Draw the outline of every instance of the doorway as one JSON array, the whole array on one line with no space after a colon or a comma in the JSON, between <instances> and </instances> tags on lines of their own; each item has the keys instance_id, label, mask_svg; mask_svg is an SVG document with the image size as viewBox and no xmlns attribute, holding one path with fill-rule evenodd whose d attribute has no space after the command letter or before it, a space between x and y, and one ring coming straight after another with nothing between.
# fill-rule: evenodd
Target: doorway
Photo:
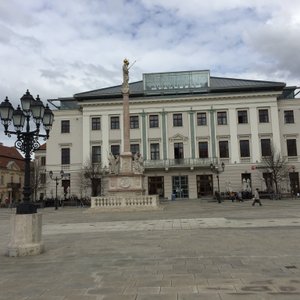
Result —
<instances>
[{"instance_id":1,"label":"doorway","mask_svg":"<svg viewBox=\"0 0 300 300\"><path fill-rule=\"evenodd\" d=\"M209 196L213 195L213 182L212 175L197 175L197 197L200 198L203 196Z\"/></svg>"},{"instance_id":2,"label":"doorway","mask_svg":"<svg viewBox=\"0 0 300 300\"><path fill-rule=\"evenodd\" d=\"M300 191L299 188L299 173L297 172L290 172L289 175L291 189L292 193L296 195Z\"/></svg>"},{"instance_id":3,"label":"doorway","mask_svg":"<svg viewBox=\"0 0 300 300\"><path fill-rule=\"evenodd\" d=\"M164 177L162 176L154 176L152 177L148 177L148 194L151 195L159 195L160 198L164 198Z\"/></svg>"},{"instance_id":4,"label":"doorway","mask_svg":"<svg viewBox=\"0 0 300 300\"><path fill-rule=\"evenodd\" d=\"M172 194L175 195L176 198L187 198L189 197L188 184L188 176L172 176Z\"/></svg>"}]
</instances>

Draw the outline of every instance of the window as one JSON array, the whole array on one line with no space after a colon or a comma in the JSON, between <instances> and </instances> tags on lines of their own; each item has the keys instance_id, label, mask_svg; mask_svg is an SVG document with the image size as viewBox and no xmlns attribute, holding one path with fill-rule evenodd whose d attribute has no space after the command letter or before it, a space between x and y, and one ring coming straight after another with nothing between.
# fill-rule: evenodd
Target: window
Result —
<instances>
[{"instance_id":1,"label":"window","mask_svg":"<svg viewBox=\"0 0 300 300\"><path fill-rule=\"evenodd\" d=\"M228 141L219 141L219 154L220 158L229 158L229 148Z\"/></svg>"},{"instance_id":2,"label":"window","mask_svg":"<svg viewBox=\"0 0 300 300\"><path fill-rule=\"evenodd\" d=\"M174 158L177 159L182 159L184 158L183 143L179 142L181 143L174 143Z\"/></svg>"},{"instance_id":3,"label":"window","mask_svg":"<svg viewBox=\"0 0 300 300\"><path fill-rule=\"evenodd\" d=\"M100 117L94 117L91 119L92 125L92 130L100 130L101 128Z\"/></svg>"},{"instance_id":4,"label":"window","mask_svg":"<svg viewBox=\"0 0 300 300\"><path fill-rule=\"evenodd\" d=\"M120 127L119 116L113 116L115 117L111 117L111 129L120 129Z\"/></svg>"},{"instance_id":5,"label":"window","mask_svg":"<svg viewBox=\"0 0 300 300\"><path fill-rule=\"evenodd\" d=\"M199 157L202 158L208 158L208 142L199 142Z\"/></svg>"},{"instance_id":6,"label":"window","mask_svg":"<svg viewBox=\"0 0 300 300\"><path fill-rule=\"evenodd\" d=\"M200 112L202 113L197 113L197 125L199 126L203 126L207 125L207 121L206 114L205 112Z\"/></svg>"},{"instance_id":7,"label":"window","mask_svg":"<svg viewBox=\"0 0 300 300\"><path fill-rule=\"evenodd\" d=\"M115 156L116 156L120 155L120 145L111 145L111 153Z\"/></svg>"},{"instance_id":8,"label":"window","mask_svg":"<svg viewBox=\"0 0 300 300\"><path fill-rule=\"evenodd\" d=\"M41 166L45 166L46 164L46 157L42 156L44 157L41 157Z\"/></svg>"},{"instance_id":9,"label":"window","mask_svg":"<svg viewBox=\"0 0 300 300\"><path fill-rule=\"evenodd\" d=\"M61 133L69 133L70 131L70 121L68 120L62 120L61 123Z\"/></svg>"},{"instance_id":10,"label":"window","mask_svg":"<svg viewBox=\"0 0 300 300\"><path fill-rule=\"evenodd\" d=\"M40 180L41 184L46 184L46 174L45 173L41 173L40 176Z\"/></svg>"},{"instance_id":11,"label":"window","mask_svg":"<svg viewBox=\"0 0 300 300\"><path fill-rule=\"evenodd\" d=\"M4 185L4 177L5 176L1 175L0 184L3 185Z\"/></svg>"},{"instance_id":12,"label":"window","mask_svg":"<svg viewBox=\"0 0 300 300\"><path fill-rule=\"evenodd\" d=\"M296 139L287 139L287 152L288 156L297 156L297 150Z\"/></svg>"},{"instance_id":13,"label":"window","mask_svg":"<svg viewBox=\"0 0 300 300\"><path fill-rule=\"evenodd\" d=\"M130 150L133 156L134 154L135 156L135 154L140 152L139 148L139 144L131 144L130 146Z\"/></svg>"},{"instance_id":14,"label":"window","mask_svg":"<svg viewBox=\"0 0 300 300\"><path fill-rule=\"evenodd\" d=\"M269 139L261 139L261 152L262 156L271 156L271 140Z\"/></svg>"},{"instance_id":15,"label":"window","mask_svg":"<svg viewBox=\"0 0 300 300\"><path fill-rule=\"evenodd\" d=\"M250 153L249 140L240 140L240 156L243 157L250 157Z\"/></svg>"},{"instance_id":16,"label":"window","mask_svg":"<svg viewBox=\"0 0 300 300\"><path fill-rule=\"evenodd\" d=\"M160 143L154 143L150 144L150 152L151 160L158 160L160 159L159 144Z\"/></svg>"},{"instance_id":17,"label":"window","mask_svg":"<svg viewBox=\"0 0 300 300\"><path fill-rule=\"evenodd\" d=\"M227 125L227 115L226 111L221 111L223 112L217 112L217 121L218 125Z\"/></svg>"},{"instance_id":18,"label":"window","mask_svg":"<svg viewBox=\"0 0 300 300\"><path fill-rule=\"evenodd\" d=\"M149 118L149 127L151 128L155 128L159 127L159 120L158 115L150 115Z\"/></svg>"},{"instance_id":19,"label":"window","mask_svg":"<svg viewBox=\"0 0 300 300\"><path fill-rule=\"evenodd\" d=\"M238 111L238 123L241 124L247 124L248 122L247 110L240 110L242 111Z\"/></svg>"},{"instance_id":20,"label":"window","mask_svg":"<svg viewBox=\"0 0 300 300\"><path fill-rule=\"evenodd\" d=\"M135 129L139 128L139 117L137 116L130 116L130 127L131 129Z\"/></svg>"},{"instance_id":21,"label":"window","mask_svg":"<svg viewBox=\"0 0 300 300\"><path fill-rule=\"evenodd\" d=\"M101 146L92 146L92 162L93 164L98 163L102 162L101 161Z\"/></svg>"},{"instance_id":22,"label":"window","mask_svg":"<svg viewBox=\"0 0 300 300\"><path fill-rule=\"evenodd\" d=\"M70 148L62 148L61 151L61 164L70 164Z\"/></svg>"},{"instance_id":23,"label":"window","mask_svg":"<svg viewBox=\"0 0 300 300\"><path fill-rule=\"evenodd\" d=\"M181 112L180 114L173 114L173 126L175 127L179 127L183 125L182 116Z\"/></svg>"},{"instance_id":24,"label":"window","mask_svg":"<svg viewBox=\"0 0 300 300\"><path fill-rule=\"evenodd\" d=\"M269 118L268 109L259 109L259 123L269 123Z\"/></svg>"},{"instance_id":25,"label":"window","mask_svg":"<svg viewBox=\"0 0 300 300\"><path fill-rule=\"evenodd\" d=\"M286 110L288 111L284 111L284 122L288 124L290 123L294 123L294 114L293 110Z\"/></svg>"}]
</instances>

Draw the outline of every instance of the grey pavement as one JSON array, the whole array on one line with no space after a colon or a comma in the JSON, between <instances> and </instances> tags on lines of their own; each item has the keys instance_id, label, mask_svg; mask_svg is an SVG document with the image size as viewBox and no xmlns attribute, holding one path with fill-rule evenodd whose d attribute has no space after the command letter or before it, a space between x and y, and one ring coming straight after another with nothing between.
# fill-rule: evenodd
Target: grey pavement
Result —
<instances>
[{"instance_id":1,"label":"grey pavement","mask_svg":"<svg viewBox=\"0 0 300 300\"><path fill-rule=\"evenodd\" d=\"M0 300L35 300L71 300L134 299L138 300L159 299L176 299L180 300L201 299L221 300L242 299L248 300L257 299L300 299L300 199L276 200L278 201L265 200L262 207L252 207L251 202L235 203L228 201L221 204L204 200L186 200L163 203L163 209L155 211L92 213L88 208L64 207L56 211L52 208L41 209L43 216L43 239L46 249L45 253L37 256L13 258L5 257L4 253L9 240L9 217L15 211L8 209L0 209Z\"/></svg>"}]
</instances>

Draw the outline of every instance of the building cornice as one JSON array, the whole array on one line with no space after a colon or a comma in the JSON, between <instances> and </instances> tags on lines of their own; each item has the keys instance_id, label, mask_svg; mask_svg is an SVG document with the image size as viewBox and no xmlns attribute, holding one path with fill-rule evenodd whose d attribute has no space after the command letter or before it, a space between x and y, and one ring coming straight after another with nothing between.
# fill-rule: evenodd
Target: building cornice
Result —
<instances>
[{"instance_id":1,"label":"building cornice","mask_svg":"<svg viewBox=\"0 0 300 300\"><path fill-rule=\"evenodd\" d=\"M136 104L153 104L158 102L163 103L175 103L184 101L188 101L192 102L197 101L213 101L243 99L266 98L274 97L277 98L282 93L278 91L273 91L271 92L244 93L229 93L217 95L216 94L212 95L195 95L183 97L181 96L176 97L166 96L162 97L162 96L153 97L133 98L129 98L131 105ZM120 97L115 99L110 99L110 101L106 101L102 99L97 99L90 101L80 102L80 104L83 109L87 107L102 106L117 106L121 105L123 100Z\"/></svg>"}]
</instances>

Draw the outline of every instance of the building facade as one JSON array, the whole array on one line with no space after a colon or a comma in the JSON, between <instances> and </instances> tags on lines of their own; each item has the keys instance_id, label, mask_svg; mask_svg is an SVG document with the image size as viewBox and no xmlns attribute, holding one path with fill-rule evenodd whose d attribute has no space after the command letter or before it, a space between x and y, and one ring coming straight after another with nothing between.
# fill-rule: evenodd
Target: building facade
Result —
<instances>
[{"instance_id":1,"label":"building facade","mask_svg":"<svg viewBox=\"0 0 300 300\"><path fill-rule=\"evenodd\" d=\"M0 143L0 206L8 206L14 203L19 202L22 198L23 187L24 179L24 160L22 156L15 147L8 147Z\"/></svg>"},{"instance_id":2,"label":"building facade","mask_svg":"<svg viewBox=\"0 0 300 300\"><path fill-rule=\"evenodd\" d=\"M187 72L158 73L143 74L143 80L130 84L130 144L132 153L139 153L143 156L145 171L144 189L146 194L157 194L165 198L198 198L212 196L216 190L223 192L241 190L246 181L250 188L267 189L266 175L258 168L263 157L269 155L272 148L286 158L289 169L287 177L281 184L280 190L287 193L292 190L299 190L299 136L300 100L294 96L298 87L286 87L285 83L277 82L226 78L210 76L210 71L191 71ZM82 167L87 164L101 164L103 173L107 170L109 153L116 155L122 153L123 143L122 93L120 85L76 94L72 97L48 100L56 106L55 120L47 146L47 169L58 172L62 169L68 176L68 182L61 186L60 193L63 194L67 183L69 195L82 195ZM49 184L47 188L47 196L55 188Z\"/></svg>"}]
</instances>

